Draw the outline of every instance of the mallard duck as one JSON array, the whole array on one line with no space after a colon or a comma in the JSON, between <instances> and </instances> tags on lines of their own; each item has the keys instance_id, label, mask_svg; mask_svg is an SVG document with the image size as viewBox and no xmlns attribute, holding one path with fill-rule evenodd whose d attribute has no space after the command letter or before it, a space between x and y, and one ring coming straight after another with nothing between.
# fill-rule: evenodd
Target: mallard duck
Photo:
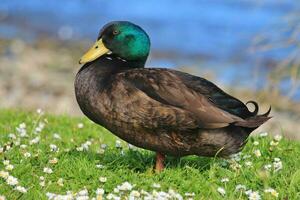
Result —
<instances>
[{"instance_id":1,"label":"mallard duck","mask_svg":"<svg viewBox=\"0 0 300 200\"><path fill-rule=\"evenodd\" d=\"M253 101L248 101L255 106L255 110L251 112L243 102L227 94L211 82L206 79L172 69L156 68L144 68L150 49L150 39L146 32L140 27L130 22L122 21L115 21L107 24L101 29L96 42L82 57L78 63L84 64L76 75L75 86L76 99L83 113L92 121L104 127L122 139L133 145L156 152L156 158L155 171L163 171L165 155L180 156L192 155L205 156L220 156L224 157L241 151L245 144L250 133L269 119L271 108L264 114L258 115L258 104Z\"/></svg>"}]
</instances>

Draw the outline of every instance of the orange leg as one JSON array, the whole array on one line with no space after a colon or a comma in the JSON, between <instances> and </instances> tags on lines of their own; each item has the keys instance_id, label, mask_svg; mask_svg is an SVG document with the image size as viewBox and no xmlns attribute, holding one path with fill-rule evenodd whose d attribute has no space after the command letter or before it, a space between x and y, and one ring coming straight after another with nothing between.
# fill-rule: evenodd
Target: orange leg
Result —
<instances>
[{"instance_id":1,"label":"orange leg","mask_svg":"<svg viewBox=\"0 0 300 200\"><path fill-rule=\"evenodd\" d=\"M156 161L155 168L155 172L159 173L159 172L163 171L164 167L164 165L165 155L162 154L158 152L156 152Z\"/></svg>"}]
</instances>

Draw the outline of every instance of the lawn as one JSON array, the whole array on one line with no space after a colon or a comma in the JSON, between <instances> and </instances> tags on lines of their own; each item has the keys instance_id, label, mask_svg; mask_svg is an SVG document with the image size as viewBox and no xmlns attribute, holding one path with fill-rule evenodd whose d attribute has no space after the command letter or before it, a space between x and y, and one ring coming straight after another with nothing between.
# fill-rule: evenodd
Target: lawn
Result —
<instances>
[{"instance_id":1,"label":"lawn","mask_svg":"<svg viewBox=\"0 0 300 200\"><path fill-rule=\"evenodd\" d=\"M168 157L165 170L159 174L153 173L154 153L131 146L115 137L105 129L84 118L77 118L66 116L56 116L45 114L41 111L29 113L17 110L0 110L0 199L98 199L227 199L300 199L300 143L277 136L273 138L266 133L262 133L255 137L251 136L243 152L228 159L199 157L193 156L181 158Z\"/></svg>"}]
</instances>

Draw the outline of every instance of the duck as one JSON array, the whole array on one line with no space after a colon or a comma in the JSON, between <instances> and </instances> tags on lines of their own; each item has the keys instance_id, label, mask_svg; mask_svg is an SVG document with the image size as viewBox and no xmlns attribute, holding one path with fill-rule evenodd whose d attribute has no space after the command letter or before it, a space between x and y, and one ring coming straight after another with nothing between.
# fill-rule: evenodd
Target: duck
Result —
<instances>
[{"instance_id":1,"label":"duck","mask_svg":"<svg viewBox=\"0 0 300 200\"><path fill-rule=\"evenodd\" d=\"M244 103L238 99L226 93L213 83L203 78L173 69L167 68L144 68L150 51L150 39L148 35L139 25L126 21L113 21L103 26L94 45L80 58L79 62L82 66L76 75L74 86L76 99L81 110L90 120L107 129L118 137L135 146L156 152L154 170L159 173L164 169L166 156L172 156L179 157L191 155L211 157L226 157L241 151L247 142L250 133L270 119L271 105L268 111L263 114L258 114L259 106L254 100ZM253 104L255 109L251 112L246 105Z\"/></svg>"}]
</instances>

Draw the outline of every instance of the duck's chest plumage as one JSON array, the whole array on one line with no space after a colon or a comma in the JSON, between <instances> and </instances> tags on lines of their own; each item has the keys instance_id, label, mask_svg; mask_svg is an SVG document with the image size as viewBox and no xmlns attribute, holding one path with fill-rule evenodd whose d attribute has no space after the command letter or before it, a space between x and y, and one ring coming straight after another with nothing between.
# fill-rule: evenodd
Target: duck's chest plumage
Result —
<instances>
[{"instance_id":1,"label":"duck's chest plumage","mask_svg":"<svg viewBox=\"0 0 300 200\"><path fill-rule=\"evenodd\" d=\"M123 72L122 70L116 69L111 65L112 60L108 59L102 59L97 62L82 67L76 76L75 83L75 93L77 101L83 113L94 122L103 126L121 138L138 146L138 144L146 134L144 130L142 133L141 126L140 115L136 108L140 107L144 107L143 103L146 99L139 99L138 96L134 95L135 91L126 83L117 75ZM117 60L116 62L121 62L125 62L121 60ZM126 69L126 65L123 69Z\"/></svg>"},{"instance_id":2,"label":"duck's chest plumage","mask_svg":"<svg viewBox=\"0 0 300 200\"><path fill-rule=\"evenodd\" d=\"M110 66L112 62L108 59L102 59L97 62L97 64L93 63L92 64L83 66L77 74L75 81L75 93L77 101L81 109L85 115L95 122L103 126L107 127L108 121L112 122L113 118L120 110L119 105L125 102L119 102L124 98L120 98L117 102L115 99L122 94L112 91L119 90L123 94L125 90L120 88L122 85L114 81L114 75L118 72L114 72L113 66Z\"/></svg>"}]
</instances>

